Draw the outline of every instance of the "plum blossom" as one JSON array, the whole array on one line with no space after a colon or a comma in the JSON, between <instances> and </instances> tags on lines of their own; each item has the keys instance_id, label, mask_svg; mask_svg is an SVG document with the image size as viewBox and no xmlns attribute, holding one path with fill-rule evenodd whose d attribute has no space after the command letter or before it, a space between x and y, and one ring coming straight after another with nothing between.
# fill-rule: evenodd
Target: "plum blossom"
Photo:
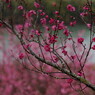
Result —
<instances>
[{"instance_id":1,"label":"plum blossom","mask_svg":"<svg viewBox=\"0 0 95 95\"><path fill-rule=\"evenodd\" d=\"M59 38L55 35L49 35L49 43L52 43L50 44L57 42L56 38Z\"/></svg>"},{"instance_id":2,"label":"plum blossom","mask_svg":"<svg viewBox=\"0 0 95 95\"><path fill-rule=\"evenodd\" d=\"M78 72L78 76L82 76L84 74L82 72Z\"/></svg>"},{"instance_id":3,"label":"plum blossom","mask_svg":"<svg viewBox=\"0 0 95 95\"><path fill-rule=\"evenodd\" d=\"M35 10L31 10L27 13L28 17L31 17L32 15L36 15L36 14Z\"/></svg>"},{"instance_id":4,"label":"plum blossom","mask_svg":"<svg viewBox=\"0 0 95 95\"><path fill-rule=\"evenodd\" d=\"M23 6L21 5L19 6L18 7L19 10L23 10Z\"/></svg>"},{"instance_id":5,"label":"plum blossom","mask_svg":"<svg viewBox=\"0 0 95 95\"><path fill-rule=\"evenodd\" d=\"M44 16L45 14L45 12L43 12L39 15Z\"/></svg>"},{"instance_id":6,"label":"plum blossom","mask_svg":"<svg viewBox=\"0 0 95 95\"><path fill-rule=\"evenodd\" d=\"M66 28L65 24L64 26L64 21L62 21L62 22L58 24L58 29L61 30Z\"/></svg>"},{"instance_id":7,"label":"plum blossom","mask_svg":"<svg viewBox=\"0 0 95 95\"><path fill-rule=\"evenodd\" d=\"M95 37L91 40L94 42L95 42Z\"/></svg>"},{"instance_id":8,"label":"plum blossom","mask_svg":"<svg viewBox=\"0 0 95 95\"><path fill-rule=\"evenodd\" d=\"M51 18L50 17L49 23L52 24L55 22L55 19Z\"/></svg>"},{"instance_id":9,"label":"plum blossom","mask_svg":"<svg viewBox=\"0 0 95 95\"><path fill-rule=\"evenodd\" d=\"M65 50L63 50L62 53L66 56L67 55L67 51Z\"/></svg>"},{"instance_id":10,"label":"plum blossom","mask_svg":"<svg viewBox=\"0 0 95 95\"><path fill-rule=\"evenodd\" d=\"M66 34L64 35L69 36L70 33L69 30L65 29L63 32L63 34Z\"/></svg>"},{"instance_id":11,"label":"plum blossom","mask_svg":"<svg viewBox=\"0 0 95 95\"><path fill-rule=\"evenodd\" d=\"M57 11L55 11L54 14L58 15L60 13Z\"/></svg>"},{"instance_id":12,"label":"plum blossom","mask_svg":"<svg viewBox=\"0 0 95 95\"><path fill-rule=\"evenodd\" d=\"M41 18L40 20L41 24L44 24L42 25L46 24L46 18Z\"/></svg>"},{"instance_id":13,"label":"plum blossom","mask_svg":"<svg viewBox=\"0 0 95 95\"><path fill-rule=\"evenodd\" d=\"M53 31L56 31L57 30L57 26L55 25L53 25L52 28Z\"/></svg>"},{"instance_id":14,"label":"plum blossom","mask_svg":"<svg viewBox=\"0 0 95 95\"><path fill-rule=\"evenodd\" d=\"M91 24L88 23L87 26L89 28L91 28Z\"/></svg>"},{"instance_id":15,"label":"plum blossom","mask_svg":"<svg viewBox=\"0 0 95 95\"><path fill-rule=\"evenodd\" d=\"M38 30L35 31L36 35L40 36L41 32Z\"/></svg>"},{"instance_id":16,"label":"plum blossom","mask_svg":"<svg viewBox=\"0 0 95 95\"><path fill-rule=\"evenodd\" d=\"M19 56L20 59L23 59L25 57L24 53L20 53Z\"/></svg>"},{"instance_id":17,"label":"plum blossom","mask_svg":"<svg viewBox=\"0 0 95 95\"><path fill-rule=\"evenodd\" d=\"M84 6L83 9L84 10L89 10L88 6Z\"/></svg>"},{"instance_id":18,"label":"plum blossom","mask_svg":"<svg viewBox=\"0 0 95 95\"><path fill-rule=\"evenodd\" d=\"M83 12L79 14L81 15L79 16L85 17L83 16L88 16L88 12Z\"/></svg>"},{"instance_id":19,"label":"plum blossom","mask_svg":"<svg viewBox=\"0 0 95 95\"><path fill-rule=\"evenodd\" d=\"M78 43L82 44L84 42L84 38L81 37L77 39Z\"/></svg>"},{"instance_id":20,"label":"plum blossom","mask_svg":"<svg viewBox=\"0 0 95 95\"><path fill-rule=\"evenodd\" d=\"M93 44L92 49L95 50L95 45L94 46Z\"/></svg>"},{"instance_id":21,"label":"plum blossom","mask_svg":"<svg viewBox=\"0 0 95 95\"><path fill-rule=\"evenodd\" d=\"M51 49L49 44L48 44L44 46L44 48L46 51L50 51Z\"/></svg>"},{"instance_id":22,"label":"plum blossom","mask_svg":"<svg viewBox=\"0 0 95 95\"><path fill-rule=\"evenodd\" d=\"M45 18L49 18L48 14L47 16L46 14Z\"/></svg>"},{"instance_id":23,"label":"plum blossom","mask_svg":"<svg viewBox=\"0 0 95 95\"><path fill-rule=\"evenodd\" d=\"M36 2L34 2L34 6L37 8L40 8L40 4Z\"/></svg>"},{"instance_id":24,"label":"plum blossom","mask_svg":"<svg viewBox=\"0 0 95 95\"><path fill-rule=\"evenodd\" d=\"M70 22L70 26L72 26L76 25L76 21L72 21L74 22Z\"/></svg>"},{"instance_id":25,"label":"plum blossom","mask_svg":"<svg viewBox=\"0 0 95 95\"><path fill-rule=\"evenodd\" d=\"M72 12L76 10L75 7L74 7L70 4L68 4L67 7L68 10Z\"/></svg>"}]
</instances>

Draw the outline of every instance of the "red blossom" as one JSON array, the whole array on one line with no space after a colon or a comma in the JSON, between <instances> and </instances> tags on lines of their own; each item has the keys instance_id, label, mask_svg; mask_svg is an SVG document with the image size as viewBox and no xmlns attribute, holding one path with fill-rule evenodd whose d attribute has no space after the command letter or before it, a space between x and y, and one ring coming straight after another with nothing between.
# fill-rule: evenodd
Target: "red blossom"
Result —
<instances>
[{"instance_id":1,"label":"red blossom","mask_svg":"<svg viewBox=\"0 0 95 95\"><path fill-rule=\"evenodd\" d=\"M70 3L68 6L67 4L67 9L72 12L76 10L75 7L73 7Z\"/></svg>"},{"instance_id":2,"label":"red blossom","mask_svg":"<svg viewBox=\"0 0 95 95\"><path fill-rule=\"evenodd\" d=\"M81 37L77 39L78 43L82 44L84 42L84 38Z\"/></svg>"},{"instance_id":3,"label":"red blossom","mask_svg":"<svg viewBox=\"0 0 95 95\"><path fill-rule=\"evenodd\" d=\"M51 18L50 17L49 23L52 24L55 22L55 19Z\"/></svg>"},{"instance_id":4,"label":"red blossom","mask_svg":"<svg viewBox=\"0 0 95 95\"><path fill-rule=\"evenodd\" d=\"M31 15L36 15L36 14L35 10L30 10L26 15L29 17L33 16Z\"/></svg>"},{"instance_id":5,"label":"red blossom","mask_svg":"<svg viewBox=\"0 0 95 95\"><path fill-rule=\"evenodd\" d=\"M23 6L21 5L19 6L18 7L19 10L23 10Z\"/></svg>"},{"instance_id":6,"label":"red blossom","mask_svg":"<svg viewBox=\"0 0 95 95\"><path fill-rule=\"evenodd\" d=\"M37 8L40 8L40 4L36 2L34 2L34 6Z\"/></svg>"},{"instance_id":7,"label":"red blossom","mask_svg":"<svg viewBox=\"0 0 95 95\"><path fill-rule=\"evenodd\" d=\"M74 22L70 22L70 26L72 26L76 25L76 21L72 21Z\"/></svg>"},{"instance_id":8,"label":"red blossom","mask_svg":"<svg viewBox=\"0 0 95 95\"><path fill-rule=\"evenodd\" d=\"M53 35L49 35L49 43L52 43L50 44L57 42L56 38L59 38L55 35L51 36Z\"/></svg>"},{"instance_id":9,"label":"red blossom","mask_svg":"<svg viewBox=\"0 0 95 95\"><path fill-rule=\"evenodd\" d=\"M63 31L63 35L64 34L67 36L69 36L69 32L70 34L69 29L68 31L67 29Z\"/></svg>"},{"instance_id":10,"label":"red blossom","mask_svg":"<svg viewBox=\"0 0 95 95\"><path fill-rule=\"evenodd\" d=\"M50 45L48 44L44 46L44 48L46 51L50 51L51 49L50 50Z\"/></svg>"},{"instance_id":11,"label":"red blossom","mask_svg":"<svg viewBox=\"0 0 95 95\"><path fill-rule=\"evenodd\" d=\"M63 50L62 53L66 56L67 55L67 51L65 50Z\"/></svg>"},{"instance_id":12,"label":"red blossom","mask_svg":"<svg viewBox=\"0 0 95 95\"><path fill-rule=\"evenodd\" d=\"M92 49L95 50L95 45L93 45Z\"/></svg>"},{"instance_id":13,"label":"red blossom","mask_svg":"<svg viewBox=\"0 0 95 95\"><path fill-rule=\"evenodd\" d=\"M42 25L46 24L46 18L41 18L40 20L41 24L44 24Z\"/></svg>"},{"instance_id":14,"label":"red blossom","mask_svg":"<svg viewBox=\"0 0 95 95\"><path fill-rule=\"evenodd\" d=\"M94 42L95 42L95 37L91 40Z\"/></svg>"},{"instance_id":15,"label":"red blossom","mask_svg":"<svg viewBox=\"0 0 95 95\"><path fill-rule=\"evenodd\" d=\"M82 76L84 74L82 72L78 72L78 76Z\"/></svg>"},{"instance_id":16,"label":"red blossom","mask_svg":"<svg viewBox=\"0 0 95 95\"><path fill-rule=\"evenodd\" d=\"M24 53L20 53L19 56L20 59L23 59L25 57Z\"/></svg>"},{"instance_id":17,"label":"red blossom","mask_svg":"<svg viewBox=\"0 0 95 95\"><path fill-rule=\"evenodd\" d=\"M38 30L35 31L36 35L40 36L41 34L42 33Z\"/></svg>"},{"instance_id":18,"label":"red blossom","mask_svg":"<svg viewBox=\"0 0 95 95\"><path fill-rule=\"evenodd\" d=\"M89 7L88 6L84 6L83 9L84 10L89 10Z\"/></svg>"},{"instance_id":19,"label":"red blossom","mask_svg":"<svg viewBox=\"0 0 95 95\"><path fill-rule=\"evenodd\" d=\"M55 11L54 14L58 15L60 13L57 11Z\"/></svg>"}]
</instances>

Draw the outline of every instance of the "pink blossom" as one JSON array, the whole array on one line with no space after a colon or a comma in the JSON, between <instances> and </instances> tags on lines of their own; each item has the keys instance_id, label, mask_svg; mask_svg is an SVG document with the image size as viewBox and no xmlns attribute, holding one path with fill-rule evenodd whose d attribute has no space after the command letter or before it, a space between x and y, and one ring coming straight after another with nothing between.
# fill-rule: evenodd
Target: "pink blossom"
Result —
<instances>
[{"instance_id":1,"label":"pink blossom","mask_svg":"<svg viewBox=\"0 0 95 95\"><path fill-rule=\"evenodd\" d=\"M67 51L65 50L63 50L62 53L66 56L67 55Z\"/></svg>"},{"instance_id":2,"label":"pink blossom","mask_svg":"<svg viewBox=\"0 0 95 95\"><path fill-rule=\"evenodd\" d=\"M48 26L45 26L46 31L49 31L50 30Z\"/></svg>"},{"instance_id":3,"label":"pink blossom","mask_svg":"<svg viewBox=\"0 0 95 95\"><path fill-rule=\"evenodd\" d=\"M20 32L22 32L23 27L24 26L20 24L18 25L17 26L17 30Z\"/></svg>"},{"instance_id":4,"label":"pink blossom","mask_svg":"<svg viewBox=\"0 0 95 95\"><path fill-rule=\"evenodd\" d=\"M37 11L40 12L40 13L44 11L40 9Z\"/></svg>"},{"instance_id":5,"label":"pink blossom","mask_svg":"<svg viewBox=\"0 0 95 95\"><path fill-rule=\"evenodd\" d=\"M44 16L45 14L45 12L43 12L39 15Z\"/></svg>"},{"instance_id":6,"label":"pink blossom","mask_svg":"<svg viewBox=\"0 0 95 95\"><path fill-rule=\"evenodd\" d=\"M38 30L35 31L36 35L40 36L41 32Z\"/></svg>"},{"instance_id":7,"label":"pink blossom","mask_svg":"<svg viewBox=\"0 0 95 95\"><path fill-rule=\"evenodd\" d=\"M53 12L57 15L60 13L57 11Z\"/></svg>"},{"instance_id":8,"label":"pink blossom","mask_svg":"<svg viewBox=\"0 0 95 95\"><path fill-rule=\"evenodd\" d=\"M73 59L73 60L77 57L75 55L70 57Z\"/></svg>"},{"instance_id":9,"label":"pink blossom","mask_svg":"<svg viewBox=\"0 0 95 95\"><path fill-rule=\"evenodd\" d=\"M78 75L81 76L84 74L82 72L78 72Z\"/></svg>"},{"instance_id":10,"label":"pink blossom","mask_svg":"<svg viewBox=\"0 0 95 95\"><path fill-rule=\"evenodd\" d=\"M76 10L75 7L74 7L70 4L68 4L67 7L68 10L72 12Z\"/></svg>"},{"instance_id":11,"label":"pink blossom","mask_svg":"<svg viewBox=\"0 0 95 95\"><path fill-rule=\"evenodd\" d=\"M77 39L78 43L82 44L84 42L84 38L81 37Z\"/></svg>"},{"instance_id":12,"label":"pink blossom","mask_svg":"<svg viewBox=\"0 0 95 95\"><path fill-rule=\"evenodd\" d=\"M24 26L26 28L28 28L32 25L28 22L26 22Z\"/></svg>"},{"instance_id":13,"label":"pink blossom","mask_svg":"<svg viewBox=\"0 0 95 95\"><path fill-rule=\"evenodd\" d=\"M18 7L19 10L23 10L23 6L21 5L19 6Z\"/></svg>"},{"instance_id":14,"label":"pink blossom","mask_svg":"<svg viewBox=\"0 0 95 95\"><path fill-rule=\"evenodd\" d=\"M30 10L26 15L29 17L33 16L31 15L36 15L36 14L35 10Z\"/></svg>"},{"instance_id":15,"label":"pink blossom","mask_svg":"<svg viewBox=\"0 0 95 95\"><path fill-rule=\"evenodd\" d=\"M44 48L46 51L50 51L50 45L48 44L44 46Z\"/></svg>"},{"instance_id":16,"label":"pink blossom","mask_svg":"<svg viewBox=\"0 0 95 95\"><path fill-rule=\"evenodd\" d=\"M58 24L58 29L61 30L66 28L65 24L64 26L64 21L62 21L62 22Z\"/></svg>"},{"instance_id":17,"label":"pink blossom","mask_svg":"<svg viewBox=\"0 0 95 95\"><path fill-rule=\"evenodd\" d=\"M84 10L88 10L89 9L88 6L84 6L83 8Z\"/></svg>"},{"instance_id":18,"label":"pink blossom","mask_svg":"<svg viewBox=\"0 0 95 95\"><path fill-rule=\"evenodd\" d=\"M59 38L55 35L51 36L53 35L49 35L49 43L52 43L50 44L57 42L56 38Z\"/></svg>"},{"instance_id":19,"label":"pink blossom","mask_svg":"<svg viewBox=\"0 0 95 95\"><path fill-rule=\"evenodd\" d=\"M83 13L79 13L81 14L79 15L83 17L88 15L88 12L82 12Z\"/></svg>"},{"instance_id":20,"label":"pink blossom","mask_svg":"<svg viewBox=\"0 0 95 95\"><path fill-rule=\"evenodd\" d=\"M34 6L37 8L40 8L40 4L36 2L34 2Z\"/></svg>"},{"instance_id":21,"label":"pink blossom","mask_svg":"<svg viewBox=\"0 0 95 95\"><path fill-rule=\"evenodd\" d=\"M49 16L47 15L44 17L49 18Z\"/></svg>"},{"instance_id":22,"label":"pink blossom","mask_svg":"<svg viewBox=\"0 0 95 95\"><path fill-rule=\"evenodd\" d=\"M69 36L69 32L70 33L66 28L63 32L63 34L66 34L64 35Z\"/></svg>"},{"instance_id":23,"label":"pink blossom","mask_svg":"<svg viewBox=\"0 0 95 95\"><path fill-rule=\"evenodd\" d=\"M70 26L72 26L76 25L76 21L72 21L74 22L70 22Z\"/></svg>"},{"instance_id":24,"label":"pink blossom","mask_svg":"<svg viewBox=\"0 0 95 95\"><path fill-rule=\"evenodd\" d=\"M91 28L91 24L87 24L87 27L90 28Z\"/></svg>"},{"instance_id":25,"label":"pink blossom","mask_svg":"<svg viewBox=\"0 0 95 95\"><path fill-rule=\"evenodd\" d=\"M41 18L40 20L41 24L44 24L42 25L46 24L46 18Z\"/></svg>"},{"instance_id":26,"label":"pink blossom","mask_svg":"<svg viewBox=\"0 0 95 95\"><path fill-rule=\"evenodd\" d=\"M24 53L20 53L19 56L20 59L23 59L25 57Z\"/></svg>"},{"instance_id":27,"label":"pink blossom","mask_svg":"<svg viewBox=\"0 0 95 95\"><path fill-rule=\"evenodd\" d=\"M57 29L56 25L53 25L52 28L53 31L56 31Z\"/></svg>"},{"instance_id":28,"label":"pink blossom","mask_svg":"<svg viewBox=\"0 0 95 95\"><path fill-rule=\"evenodd\" d=\"M50 17L49 23L52 24L55 22L55 19L51 18Z\"/></svg>"}]
</instances>

